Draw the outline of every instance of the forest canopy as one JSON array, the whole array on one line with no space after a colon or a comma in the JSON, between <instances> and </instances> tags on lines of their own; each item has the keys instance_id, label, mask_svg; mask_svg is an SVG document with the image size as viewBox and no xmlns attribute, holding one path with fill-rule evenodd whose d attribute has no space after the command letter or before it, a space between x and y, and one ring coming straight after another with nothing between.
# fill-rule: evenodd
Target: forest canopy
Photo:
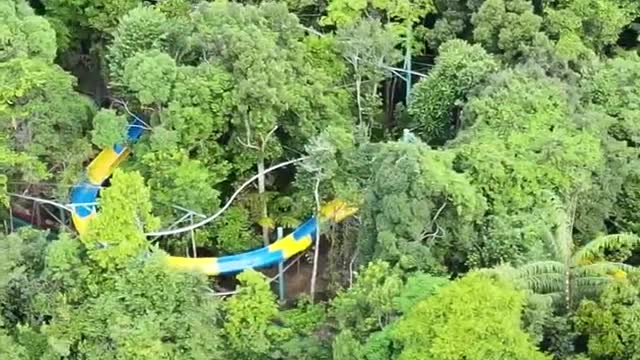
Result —
<instances>
[{"instance_id":1,"label":"forest canopy","mask_svg":"<svg viewBox=\"0 0 640 360\"><path fill-rule=\"evenodd\" d=\"M265 1L187 0L3 0L0 4L0 359L102 359L515 360L634 360L640 348L640 329L636 323L640 309L640 261L640 2L632 0L296 0ZM326 221L325 206L337 198L350 206L341 221ZM261 254L281 256L266 266L237 265ZM96 182L100 161L107 163L105 179ZM85 227L77 226L84 211L91 213ZM183 263L191 271L178 271L167 264Z\"/></svg>"}]
</instances>

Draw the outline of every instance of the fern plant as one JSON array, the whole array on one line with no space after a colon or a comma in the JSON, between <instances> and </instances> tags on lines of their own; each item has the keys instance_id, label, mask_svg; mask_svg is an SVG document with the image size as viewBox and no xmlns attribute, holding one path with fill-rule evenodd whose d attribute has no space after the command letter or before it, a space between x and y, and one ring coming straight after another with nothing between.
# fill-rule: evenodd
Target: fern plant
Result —
<instances>
[{"instance_id":1,"label":"fern plant","mask_svg":"<svg viewBox=\"0 0 640 360\"><path fill-rule=\"evenodd\" d=\"M624 277L626 273L636 271L635 267L619 261L611 261L605 252L610 251L623 250L637 246L640 242L640 238L634 234L628 233L603 235L596 238L579 248L574 248L573 229L575 214L575 199L570 202L570 206L566 209L555 199L555 229L547 237L552 255L550 259L532 262L516 268L506 265L489 270L498 276L508 278L519 287L528 291L536 296L541 296L556 303L564 305L568 312L572 310L574 305L586 296L599 292L603 286L618 277Z\"/></svg>"}]
</instances>

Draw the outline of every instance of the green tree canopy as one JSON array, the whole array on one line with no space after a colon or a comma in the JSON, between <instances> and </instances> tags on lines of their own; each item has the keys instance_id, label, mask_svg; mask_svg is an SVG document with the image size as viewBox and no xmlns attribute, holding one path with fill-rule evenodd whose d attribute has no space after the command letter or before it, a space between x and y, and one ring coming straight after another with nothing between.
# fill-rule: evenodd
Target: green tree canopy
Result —
<instances>
[{"instance_id":1,"label":"green tree canopy","mask_svg":"<svg viewBox=\"0 0 640 360\"><path fill-rule=\"evenodd\" d=\"M421 80L415 85L412 100L409 105L408 112L420 128L420 134L427 142L440 144L454 137L457 131L461 126L459 118L460 107L465 101L471 90L485 81L490 75L498 70L498 62L479 45L471 45L461 40L453 40L443 44L439 49L439 55L436 59L436 64L427 77Z\"/></svg>"},{"instance_id":2,"label":"green tree canopy","mask_svg":"<svg viewBox=\"0 0 640 360\"><path fill-rule=\"evenodd\" d=\"M521 328L521 314L525 297L505 282L491 280L479 274L470 274L442 289L431 297L417 304L404 318L399 321L392 332L393 337L403 348L398 357L399 360L424 359L472 360L489 359L550 359L535 348L527 334Z\"/></svg>"},{"instance_id":3,"label":"green tree canopy","mask_svg":"<svg viewBox=\"0 0 640 360\"><path fill-rule=\"evenodd\" d=\"M2 176L17 181L35 182L44 179L59 183L62 188L76 178L83 162L90 154L90 143L86 135L94 107L88 99L75 92L76 79L53 63L56 52L55 33L44 17L36 16L32 8L24 0L11 0L0 4L0 14L4 20L0 28L0 130L3 134L0 144L1 162L12 165Z\"/></svg>"},{"instance_id":4,"label":"green tree canopy","mask_svg":"<svg viewBox=\"0 0 640 360\"><path fill-rule=\"evenodd\" d=\"M136 172L127 173L117 168L111 180L111 186L101 191L100 205L98 214L90 223L87 233L83 234L81 239L87 248L90 257L102 267L109 269L120 267L134 256L142 255L143 250L148 249L148 245L144 232L157 228L159 220L151 214L152 209L149 197L149 190L145 187L143 178Z\"/></svg>"},{"instance_id":5,"label":"green tree canopy","mask_svg":"<svg viewBox=\"0 0 640 360\"><path fill-rule=\"evenodd\" d=\"M638 346L639 342L638 337L640 333L636 319L640 311L638 284L638 274L633 274L627 278L620 279L610 284L598 299L584 301L579 307L576 318L577 326L588 338L588 353L592 358L623 359L633 359L637 357Z\"/></svg>"},{"instance_id":6,"label":"green tree canopy","mask_svg":"<svg viewBox=\"0 0 640 360\"><path fill-rule=\"evenodd\" d=\"M421 142L403 142L381 144L372 168L372 177L367 189L362 207L362 225L359 246L363 261L377 258L398 264L406 270L419 269L434 272L445 272L448 265L456 269L464 265L465 259L473 245L467 241L473 240L474 222L480 219L484 212L487 204L468 176L454 171L453 166L454 157L452 153L432 150Z\"/></svg>"}]
</instances>

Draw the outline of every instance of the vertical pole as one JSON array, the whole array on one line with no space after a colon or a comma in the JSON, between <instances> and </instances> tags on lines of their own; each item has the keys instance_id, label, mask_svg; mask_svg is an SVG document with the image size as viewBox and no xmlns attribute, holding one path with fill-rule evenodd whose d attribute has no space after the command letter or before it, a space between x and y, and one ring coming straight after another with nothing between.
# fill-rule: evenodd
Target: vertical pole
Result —
<instances>
[{"instance_id":1,"label":"vertical pole","mask_svg":"<svg viewBox=\"0 0 640 360\"><path fill-rule=\"evenodd\" d=\"M62 228L65 228L67 224L66 219L66 212L64 209L60 209L59 207L59 217L61 222Z\"/></svg>"},{"instance_id":2,"label":"vertical pole","mask_svg":"<svg viewBox=\"0 0 640 360\"><path fill-rule=\"evenodd\" d=\"M195 236L194 229L191 229L190 234L191 235L191 239L193 255L194 258L197 258L197 253L196 249ZM194 222L193 217L194 214L192 212L190 215L190 222L192 226Z\"/></svg>"},{"instance_id":3,"label":"vertical pole","mask_svg":"<svg viewBox=\"0 0 640 360\"><path fill-rule=\"evenodd\" d=\"M406 104L408 105L410 101L411 90L412 84L412 77L411 73L412 67L411 51L412 33L411 23L408 23L407 27L405 57L404 62L406 86Z\"/></svg>"},{"instance_id":4,"label":"vertical pole","mask_svg":"<svg viewBox=\"0 0 640 360\"><path fill-rule=\"evenodd\" d=\"M285 285L284 280L283 261L278 262L278 270L279 278L278 282L279 286L279 294L280 304L284 303L285 299ZM283 228L278 226L277 231L277 238L280 239L283 237Z\"/></svg>"},{"instance_id":5,"label":"vertical pole","mask_svg":"<svg viewBox=\"0 0 640 360\"><path fill-rule=\"evenodd\" d=\"M14 224L15 220L14 220L12 208L11 204L10 203L8 208L9 210L9 233L13 233L15 231L14 228Z\"/></svg>"}]
</instances>

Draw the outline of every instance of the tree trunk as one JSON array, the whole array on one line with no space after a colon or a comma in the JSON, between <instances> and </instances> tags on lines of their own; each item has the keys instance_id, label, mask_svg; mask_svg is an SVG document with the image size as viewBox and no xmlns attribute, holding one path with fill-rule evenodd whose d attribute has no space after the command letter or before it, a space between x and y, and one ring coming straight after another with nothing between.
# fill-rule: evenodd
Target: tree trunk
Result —
<instances>
[{"instance_id":1,"label":"tree trunk","mask_svg":"<svg viewBox=\"0 0 640 360\"><path fill-rule=\"evenodd\" d=\"M317 273L318 261L320 245L320 226L319 221L320 207L319 190L320 178L317 177L314 191L314 195L316 206L316 222L315 241L315 245L313 261L313 268L312 273L310 295L312 303L315 298L316 285Z\"/></svg>"},{"instance_id":2,"label":"tree trunk","mask_svg":"<svg viewBox=\"0 0 640 360\"><path fill-rule=\"evenodd\" d=\"M264 221L268 216L267 204L263 196L265 192L265 187L264 160L261 156L257 163L257 167L259 175L258 180L258 191L259 191L262 210L261 216L262 216ZM264 246L269 246L269 228L263 224L262 227L262 233Z\"/></svg>"},{"instance_id":3,"label":"tree trunk","mask_svg":"<svg viewBox=\"0 0 640 360\"><path fill-rule=\"evenodd\" d=\"M356 77L356 98L357 102L358 112L359 125L361 125L363 121L362 116L361 92L361 76L359 73L358 66L358 62L357 58L354 58L353 62L354 70Z\"/></svg>"},{"instance_id":4,"label":"tree trunk","mask_svg":"<svg viewBox=\"0 0 640 360\"><path fill-rule=\"evenodd\" d=\"M571 272L570 274L571 269L568 264L565 264L564 284L565 290L565 298L567 310L568 313L570 313L572 308L571 277Z\"/></svg>"}]
</instances>

